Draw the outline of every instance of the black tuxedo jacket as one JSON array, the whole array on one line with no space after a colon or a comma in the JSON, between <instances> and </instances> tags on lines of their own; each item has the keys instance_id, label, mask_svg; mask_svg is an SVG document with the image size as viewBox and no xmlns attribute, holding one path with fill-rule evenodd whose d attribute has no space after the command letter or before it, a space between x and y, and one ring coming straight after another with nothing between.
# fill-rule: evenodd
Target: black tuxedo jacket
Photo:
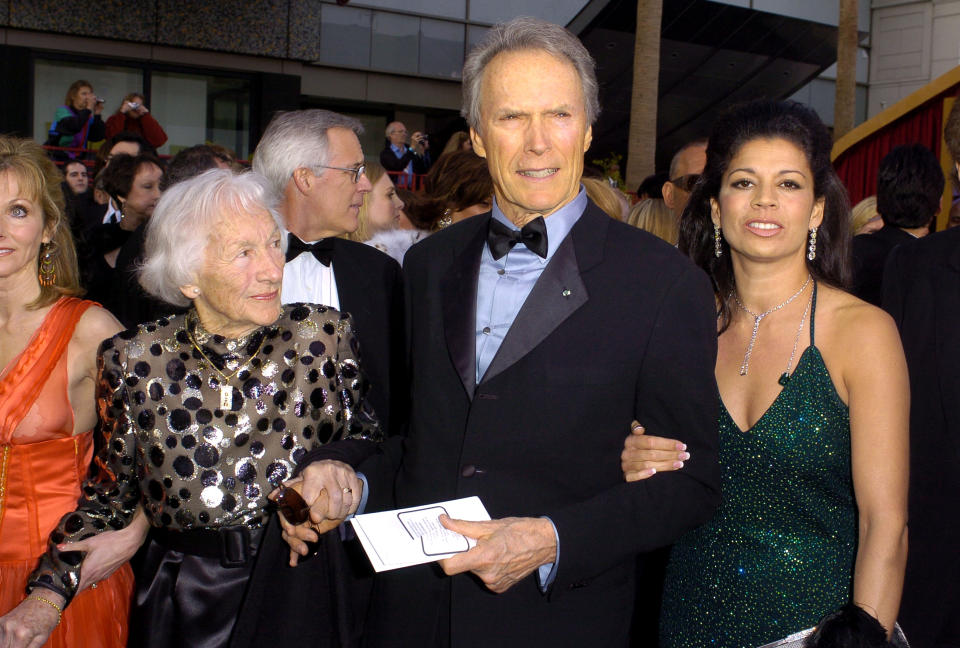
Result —
<instances>
[{"instance_id":1,"label":"black tuxedo jacket","mask_svg":"<svg viewBox=\"0 0 960 648\"><path fill-rule=\"evenodd\" d=\"M479 385L475 384L475 314L478 270L490 214L474 217L431 236L408 251L404 264L412 371L412 410L410 428L395 483L397 505L405 507L478 494L492 517L549 516L559 532L559 570L548 594L541 594L534 573L503 594L494 595L468 574L445 578L434 564L378 575L368 634L373 645L393 646L478 645L606 646L627 644L634 596L634 558L637 553L663 546L709 518L719 500L719 474L716 461L718 400L715 382L716 326L713 295L706 276L670 246L646 233L613 220L591 202L540 276ZM684 469L637 483L624 483L619 456L633 418L643 422L649 433L683 439L693 456ZM389 506L389 487L371 484L371 507Z\"/></svg>"},{"instance_id":2,"label":"black tuxedo jacket","mask_svg":"<svg viewBox=\"0 0 960 648\"><path fill-rule=\"evenodd\" d=\"M916 240L916 237L895 226L887 225L873 233L854 236L852 243L852 251L854 267L854 280L852 292L857 297L877 306L881 306L883 280L886 261L892 250L900 244Z\"/></svg>"},{"instance_id":3,"label":"black tuxedo jacket","mask_svg":"<svg viewBox=\"0 0 960 648\"><path fill-rule=\"evenodd\" d=\"M362 353L361 363L370 383L369 399L386 432L391 435L401 432L405 424L408 405L405 352L403 283L400 265L388 255L368 245L340 238L334 239L333 264L341 311L353 314L355 331Z\"/></svg>"},{"instance_id":4,"label":"black tuxedo jacket","mask_svg":"<svg viewBox=\"0 0 960 648\"><path fill-rule=\"evenodd\" d=\"M895 319L899 328L909 369L911 393L909 528L909 552L900 621L912 646L960 646L960 227L899 246L891 255L885 273L883 306Z\"/></svg>"}]
</instances>

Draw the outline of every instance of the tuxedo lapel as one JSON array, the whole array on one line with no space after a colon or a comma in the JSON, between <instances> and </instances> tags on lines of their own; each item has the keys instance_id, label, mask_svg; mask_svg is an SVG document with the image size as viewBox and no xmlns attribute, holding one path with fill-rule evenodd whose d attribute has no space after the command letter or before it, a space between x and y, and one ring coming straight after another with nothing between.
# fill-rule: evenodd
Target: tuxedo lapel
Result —
<instances>
[{"instance_id":1,"label":"tuxedo lapel","mask_svg":"<svg viewBox=\"0 0 960 648\"><path fill-rule=\"evenodd\" d=\"M349 313L354 316L355 321L368 321L372 316L369 300L365 298L370 288L368 274L342 239L335 239L334 244L332 263L340 307L340 311Z\"/></svg>"},{"instance_id":2,"label":"tuxedo lapel","mask_svg":"<svg viewBox=\"0 0 960 648\"><path fill-rule=\"evenodd\" d=\"M472 400L476 385L476 315L477 289L480 261L490 216L475 216L477 228L463 239L463 246L454 244L452 248L453 258L450 269L441 280L441 293L445 339L451 359L461 379L468 397Z\"/></svg>"},{"instance_id":3,"label":"tuxedo lapel","mask_svg":"<svg viewBox=\"0 0 960 648\"><path fill-rule=\"evenodd\" d=\"M482 379L486 382L513 365L538 345L573 313L587 302L589 297L580 273L602 260L602 246L609 217L604 214L598 217L594 203L589 203L587 209L555 252L525 301Z\"/></svg>"}]
</instances>

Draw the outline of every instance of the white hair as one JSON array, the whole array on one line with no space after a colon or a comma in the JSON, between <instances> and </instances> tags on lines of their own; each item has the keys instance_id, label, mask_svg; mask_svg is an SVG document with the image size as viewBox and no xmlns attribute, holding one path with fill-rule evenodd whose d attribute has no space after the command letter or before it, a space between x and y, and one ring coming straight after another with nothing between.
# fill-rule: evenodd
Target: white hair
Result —
<instances>
[{"instance_id":1,"label":"white hair","mask_svg":"<svg viewBox=\"0 0 960 648\"><path fill-rule=\"evenodd\" d=\"M258 173L250 171L238 173L228 169L211 169L201 174L173 185L162 195L147 226L144 248L144 261L139 271L139 282L148 293L166 302L180 306L187 306L191 302L180 292L180 287L196 281L208 243L217 226L225 222L225 217L235 213L250 213L267 210L282 231L282 225L276 206L276 195L265 178Z\"/></svg>"},{"instance_id":2,"label":"white hair","mask_svg":"<svg viewBox=\"0 0 960 648\"><path fill-rule=\"evenodd\" d=\"M505 23L497 24L488 31L478 45L470 52L463 67L462 80L463 105L460 112L472 129L480 133L482 82L485 68L499 53L526 50L540 50L571 63L578 74L584 97L587 124L592 125L598 117L600 109L594 60L579 39L564 27L535 18L523 16L515 18Z\"/></svg>"},{"instance_id":3,"label":"white hair","mask_svg":"<svg viewBox=\"0 0 960 648\"><path fill-rule=\"evenodd\" d=\"M285 188L296 168L305 167L322 171L317 165L327 165L329 159L328 144L328 131L332 128L343 128L351 130L359 136L363 133L363 127L359 121L351 117L321 109L311 109L277 113L270 122L254 152L252 168L266 178L278 196L282 196Z\"/></svg>"}]
</instances>

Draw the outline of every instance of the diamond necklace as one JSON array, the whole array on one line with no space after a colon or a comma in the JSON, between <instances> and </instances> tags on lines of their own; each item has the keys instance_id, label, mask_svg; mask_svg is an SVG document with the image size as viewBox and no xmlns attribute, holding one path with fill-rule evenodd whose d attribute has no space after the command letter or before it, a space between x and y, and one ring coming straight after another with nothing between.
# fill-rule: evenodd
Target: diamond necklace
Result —
<instances>
[{"instance_id":1,"label":"diamond necklace","mask_svg":"<svg viewBox=\"0 0 960 648\"><path fill-rule=\"evenodd\" d=\"M807 278L801 287L791 296L785 301L759 314L757 314L748 309L741 301L735 289L731 290L731 294L739 308L749 315L754 318L754 322L750 340L745 353L744 359L739 372L741 376L747 375L748 371L750 358L756 341L760 324L762 320L770 314L783 308L788 305L798 297L805 289L811 280L811 276L809 273Z\"/></svg>"}]
</instances>

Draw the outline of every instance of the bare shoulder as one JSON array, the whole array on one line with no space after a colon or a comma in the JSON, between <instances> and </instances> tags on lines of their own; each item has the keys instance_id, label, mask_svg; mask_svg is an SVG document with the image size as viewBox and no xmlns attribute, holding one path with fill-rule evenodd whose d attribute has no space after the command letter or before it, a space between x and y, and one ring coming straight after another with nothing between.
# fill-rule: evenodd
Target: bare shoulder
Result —
<instances>
[{"instance_id":1,"label":"bare shoulder","mask_svg":"<svg viewBox=\"0 0 960 648\"><path fill-rule=\"evenodd\" d=\"M840 289L821 285L818 289L818 299L816 315L817 337L818 345L825 348L825 356L846 360L843 364L863 367L876 366L876 362L889 358L889 354L903 354L898 331L892 318L883 310Z\"/></svg>"},{"instance_id":2,"label":"bare shoulder","mask_svg":"<svg viewBox=\"0 0 960 648\"><path fill-rule=\"evenodd\" d=\"M89 349L94 354L102 341L113 336L122 330L122 326L116 318L107 310L99 306L91 306L83 314L77 324L73 336L72 343L85 350Z\"/></svg>"}]
</instances>

